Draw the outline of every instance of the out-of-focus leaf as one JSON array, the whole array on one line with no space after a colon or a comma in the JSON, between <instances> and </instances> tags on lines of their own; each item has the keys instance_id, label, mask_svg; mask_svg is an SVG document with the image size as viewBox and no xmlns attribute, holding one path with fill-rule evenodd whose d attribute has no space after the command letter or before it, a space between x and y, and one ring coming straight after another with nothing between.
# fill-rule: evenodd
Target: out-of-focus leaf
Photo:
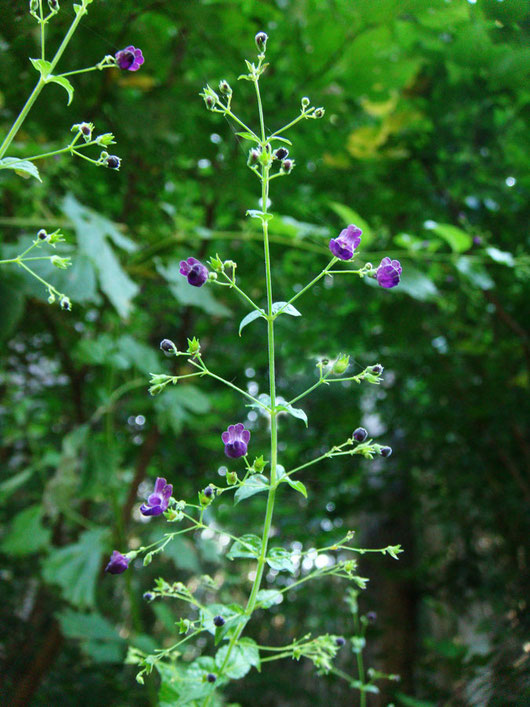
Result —
<instances>
[{"instance_id":1,"label":"out-of-focus leaf","mask_svg":"<svg viewBox=\"0 0 530 707\"><path fill-rule=\"evenodd\" d=\"M86 614L67 609L57 616L60 623L63 634L68 638L81 640L81 649L96 662L105 663L122 663L125 652L125 642L119 635L114 625L98 613L92 613Z\"/></svg>"},{"instance_id":2,"label":"out-of-focus leaf","mask_svg":"<svg viewBox=\"0 0 530 707\"><path fill-rule=\"evenodd\" d=\"M183 426L188 418L192 415L201 415L207 412L210 408L210 402L208 396L195 386L181 382L174 387L166 388L163 394L154 399L154 406L157 412L157 417L158 423L162 431L171 429L177 434L181 432Z\"/></svg>"},{"instance_id":3,"label":"out-of-focus leaf","mask_svg":"<svg viewBox=\"0 0 530 707\"><path fill-rule=\"evenodd\" d=\"M37 552L48 545L51 535L51 531L42 525L42 516L43 510L41 504L35 504L25 509L15 516L0 547L4 553L16 556L22 556L31 554Z\"/></svg>"},{"instance_id":4,"label":"out-of-focus leaf","mask_svg":"<svg viewBox=\"0 0 530 707\"><path fill-rule=\"evenodd\" d=\"M461 229L449 224L440 224L432 221L429 225L430 230L434 231L439 236L448 243L452 251L460 253L469 250L473 245L472 237L467 233Z\"/></svg>"},{"instance_id":5,"label":"out-of-focus leaf","mask_svg":"<svg viewBox=\"0 0 530 707\"><path fill-rule=\"evenodd\" d=\"M512 267L515 265L515 260L513 256L510 252L500 250L494 247L487 247L486 250L487 254L496 262Z\"/></svg>"},{"instance_id":6,"label":"out-of-focus leaf","mask_svg":"<svg viewBox=\"0 0 530 707\"><path fill-rule=\"evenodd\" d=\"M467 277L472 284L483 290L491 289L496 285L482 264L475 262L471 257L461 256L456 263L456 267L460 273Z\"/></svg>"},{"instance_id":7,"label":"out-of-focus leaf","mask_svg":"<svg viewBox=\"0 0 530 707\"><path fill-rule=\"evenodd\" d=\"M356 226L362 230L361 243L359 249L364 248L373 240L374 235L370 226L356 211L349 206L334 202L330 202L329 207L343 220L343 228L345 228L351 224Z\"/></svg>"}]
</instances>

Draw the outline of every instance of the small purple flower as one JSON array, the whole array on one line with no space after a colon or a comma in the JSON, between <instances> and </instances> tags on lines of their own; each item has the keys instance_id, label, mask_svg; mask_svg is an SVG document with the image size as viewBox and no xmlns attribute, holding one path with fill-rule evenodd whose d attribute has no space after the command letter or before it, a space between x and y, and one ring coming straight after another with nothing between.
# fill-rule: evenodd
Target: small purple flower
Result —
<instances>
[{"instance_id":1,"label":"small purple flower","mask_svg":"<svg viewBox=\"0 0 530 707\"><path fill-rule=\"evenodd\" d=\"M398 260L393 260L389 257L384 257L376 271L376 278L379 285L384 288L393 288L399 284L402 270L402 266Z\"/></svg>"},{"instance_id":2,"label":"small purple flower","mask_svg":"<svg viewBox=\"0 0 530 707\"><path fill-rule=\"evenodd\" d=\"M120 574L127 570L129 563L129 558L119 552L115 550L112 554L110 560L105 569L105 572L112 574Z\"/></svg>"},{"instance_id":3,"label":"small purple flower","mask_svg":"<svg viewBox=\"0 0 530 707\"><path fill-rule=\"evenodd\" d=\"M213 618L213 622L216 627L220 627L224 626L225 622L225 620L222 616L218 615Z\"/></svg>"},{"instance_id":4,"label":"small purple flower","mask_svg":"<svg viewBox=\"0 0 530 707\"><path fill-rule=\"evenodd\" d=\"M121 70L137 71L144 62L144 58L141 50L136 48L132 44L124 49L119 51L115 55L117 65Z\"/></svg>"},{"instance_id":5,"label":"small purple flower","mask_svg":"<svg viewBox=\"0 0 530 707\"><path fill-rule=\"evenodd\" d=\"M225 455L231 458L238 458L247 454L247 446L250 439L250 431L245 429L243 423L238 423L235 425L230 425L226 431L222 433L222 440L225 445Z\"/></svg>"},{"instance_id":6,"label":"small purple flower","mask_svg":"<svg viewBox=\"0 0 530 707\"><path fill-rule=\"evenodd\" d=\"M186 276L189 284L196 287L200 287L207 281L209 273L208 269L200 261L190 256L186 261L180 261L180 274Z\"/></svg>"},{"instance_id":7,"label":"small purple flower","mask_svg":"<svg viewBox=\"0 0 530 707\"><path fill-rule=\"evenodd\" d=\"M352 437L356 442L361 443L365 441L368 435L368 433L366 429L362 427L359 427L354 430Z\"/></svg>"},{"instance_id":8,"label":"small purple flower","mask_svg":"<svg viewBox=\"0 0 530 707\"><path fill-rule=\"evenodd\" d=\"M168 507L170 498L173 490L173 486L167 483L165 478L157 477L153 493L148 497L147 502L143 504L140 508L141 513L145 516L154 516L162 514Z\"/></svg>"},{"instance_id":9,"label":"small purple flower","mask_svg":"<svg viewBox=\"0 0 530 707\"><path fill-rule=\"evenodd\" d=\"M329 247L334 256L345 261L349 260L353 257L354 251L360 243L362 231L357 227L353 225L349 225L345 230L344 228L336 239L331 239L329 243Z\"/></svg>"}]
</instances>

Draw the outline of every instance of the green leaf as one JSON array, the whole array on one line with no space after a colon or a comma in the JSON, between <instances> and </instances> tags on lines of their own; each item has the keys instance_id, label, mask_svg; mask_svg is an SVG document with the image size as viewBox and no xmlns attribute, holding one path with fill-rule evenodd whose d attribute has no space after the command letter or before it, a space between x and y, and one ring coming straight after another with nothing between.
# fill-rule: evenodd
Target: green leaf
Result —
<instances>
[{"instance_id":1,"label":"green leaf","mask_svg":"<svg viewBox=\"0 0 530 707\"><path fill-rule=\"evenodd\" d=\"M236 623L234 619L241 616L244 612L244 608L238 604L234 603L229 605L219 604L210 604L200 610L200 620L203 627L211 634L217 637L220 629L230 628L230 625ZM214 617L221 616L225 619L225 625L221 627L216 627L213 622Z\"/></svg>"},{"instance_id":2,"label":"green leaf","mask_svg":"<svg viewBox=\"0 0 530 707\"><path fill-rule=\"evenodd\" d=\"M259 605L263 608L269 608L274 605L280 604L283 600L283 594L277 590L269 590L263 589L258 592L257 597L257 601Z\"/></svg>"},{"instance_id":3,"label":"green leaf","mask_svg":"<svg viewBox=\"0 0 530 707\"><path fill-rule=\"evenodd\" d=\"M397 693L396 696L400 705L403 705L403 707L435 707L436 703L434 702L422 700L412 697L406 695L402 693Z\"/></svg>"},{"instance_id":4,"label":"green leaf","mask_svg":"<svg viewBox=\"0 0 530 707\"><path fill-rule=\"evenodd\" d=\"M302 316L301 314L293 305L286 302L276 302L272 304L272 314L274 315L284 307L282 314L288 314L295 317Z\"/></svg>"},{"instance_id":5,"label":"green leaf","mask_svg":"<svg viewBox=\"0 0 530 707\"><path fill-rule=\"evenodd\" d=\"M227 664L225 665L224 672L228 677L235 680L240 679L246 675L250 670L252 666L251 660L255 655L243 649L237 644L232 650ZM215 662L218 670L225 664L225 660L229 649L228 643L220 648L215 657Z\"/></svg>"},{"instance_id":6,"label":"green leaf","mask_svg":"<svg viewBox=\"0 0 530 707\"><path fill-rule=\"evenodd\" d=\"M246 534L239 538L232 546L226 556L228 559L232 560L236 558L257 558L261 551L261 538L252 534Z\"/></svg>"},{"instance_id":7,"label":"green leaf","mask_svg":"<svg viewBox=\"0 0 530 707\"><path fill-rule=\"evenodd\" d=\"M105 662L110 663L123 661L126 645L124 640L119 635L114 625L98 613L85 614L68 609L57 616L63 633L67 638L80 640L82 651L97 662Z\"/></svg>"},{"instance_id":8,"label":"green leaf","mask_svg":"<svg viewBox=\"0 0 530 707\"><path fill-rule=\"evenodd\" d=\"M285 570L291 573L294 573L296 568L291 557L291 553L284 548L278 547L270 549L266 560L268 565L273 569L281 571L281 570Z\"/></svg>"},{"instance_id":9,"label":"green leaf","mask_svg":"<svg viewBox=\"0 0 530 707\"><path fill-rule=\"evenodd\" d=\"M294 480L290 477L286 477L286 482L294 489L300 493L306 498L308 497L306 488L304 484L300 481L298 480Z\"/></svg>"},{"instance_id":10,"label":"green leaf","mask_svg":"<svg viewBox=\"0 0 530 707\"><path fill-rule=\"evenodd\" d=\"M306 413L301 409L292 407L292 405L285 403L276 405L276 409L279 411L284 411L288 413L294 417L302 420L305 424L307 428L308 425L308 419Z\"/></svg>"},{"instance_id":11,"label":"green leaf","mask_svg":"<svg viewBox=\"0 0 530 707\"><path fill-rule=\"evenodd\" d=\"M32 475L34 470L30 468L23 471L13 476L0 484L0 501L3 502L7 501L9 497L25 484Z\"/></svg>"},{"instance_id":12,"label":"green leaf","mask_svg":"<svg viewBox=\"0 0 530 707\"><path fill-rule=\"evenodd\" d=\"M259 219L263 221L268 221L273 218L273 214L264 212L259 210L251 209L246 211L246 215L252 218Z\"/></svg>"},{"instance_id":13,"label":"green leaf","mask_svg":"<svg viewBox=\"0 0 530 707\"><path fill-rule=\"evenodd\" d=\"M515 266L515 260L513 256L510 252L502 251L494 247L486 247L486 252L494 261L505 265L511 267Z\"/></svg>"},{"instance_id":14,"label":"green leaf","mask_svg":"<svg viewBox=\"0 0 530 707\"><path fill-rule=\"evenodd\" d=\"M439 224L433 221L429 228L446 241L450 247L455 252L463 252L469 250L473 245L472 237L464 231L450 224Z\"/></svg>"},{"instance_id":15,"label":"green leaf","mask_svg":"<svg viewBox=\"0 0 530 707\"><path fill-rule=\"evenodd\" d=\"M260 142L259 138L257 136L250 132L246 131L241 131L243 132L237 132L236 135L248 140L258 143Z\"/></svg>"},{"instance_id":16,"label":"green leaf","mask_svg":"<svg viewBox=\"0 0 530 707\"><path fill-rule=\"evenodd\" d=\"M74 89L72 85L65 77L49 75L45 82L50 83L55 83L61 86L67 91L68 97L67 105L70 105L73 99L74 93Z\"/></svg>"},{"instance_id":17,"label":"green leaf","mask_svg":"<svg viewBox=\"0 0 530 707\"><path fill-rule=\"evenodd\" d=\"M75 606L82 608L92 608L95 604L95 596L96 582L100 572L102 557L106 547L107 529L95 529L83 532L77 543L52 551L43 564L43 575L45 580L50 583L59 585L64 598Z\"/></svg>"},{"instance_id":18,"label":"green leaf","mask_svg":"<svg viewBox=\"0 0 530 707\"><path fill-rule=\"evenodd\" d=\"M260 670L260 657L258 645L254 640L248 637L244 637L239 640L238 647L241 652L244 659L252 666Z\"/></svg>"},{"instance_id":19,"label":"green leaf","mask_svg":"<svg viewBox=\"0 0 530 707\"><path fill-rule=\"evenodd\" d=\"M197 387L188 383L183 382L165 389L164 394L154 399L154 406L157 412L157 421L162 431L172 430L176 434L180 434L186 422L194 415L202 415L209 411L211 406L209 397Z\"/></svg>"},{"instance_id":20,"label":"green leaf","mask_svg":"<svg viewBox=\"0 0 530 707\"><path fill-rule=\"evenodd\" d=\"M426 301L437 297L439 293L433 281L422 272L415 268L407 264L403 269L400 284L395 290L404 292L415 299L422 301ZM370 278L365 278L365 282L377 286L376 281Z\"/></svg>"},{"instance_id":21,"label":"green leaf","mask_svg":"<svg viewBox=\"0 0 530 707\"><path fill-rule=\"evenodd\" d=\"M475 286L483 290L488 290L493 288L496 285L482 264L473 261L471 257L461 256L456 263L457 270L466 277Z\"/></svg>"},{"instance_id":22,"label":"green leaf","mask_svg":"<svg viewBox=\"0 0 530 707\"><path fill-rule=\"evenodd\" d=\"M354 210L350 207L336 202L331 202L329 205L330 209L336 213L340 217L344 224L344 229L348 225L353 224L362 230L361 242L361 247L365 247L375 238L372 230L368 223Z\"/></svg>"},{"instance_id":23,"label":"green leaf","mask_svg":"<svg viewBox=\"0 0 530 707\"><path fill-rule=\"evenodd\" d=\"M43 510L41 504L35 504L18 513L12 521L6 536L4 538L0 547L3 552L10 555L19 556L28 555L37 552L47 546L50 540L51 531L42 525L42 516Z\"/></svg>"},{"instance_id":24,"label":"green leaf","mask_svg":"<svg viewBox=\"0 0 530 707\"><path fill-rule=\"evenodd\" d=\"M269 489L268 480L264 475L256 474L249 477L237 490L234 495L234 503L237 504L241 501L263 491L265 491Z\"/></svg>"},{"instance_id":25,"label":"green leaf","mask_svg":"<svg viewBox=\"0 0 530 707\"><path fill-rule=\"evenodd\" d=\"M239 336L241 336L242 329L253 321L258 318L265 318L265 315L263 311L254 310L248 314L241 320L239 328Z\"/></svg>"},{"instance_id":26,"label":"green leaf","mask_svg":"<svg viewBox=\"0 0 530 707\"><path fill-rule=\"evenodd\" d=\"M42 78L46 81L48 77L51 70L51 62L41 59L37 59L29 58L34 68L40 73Z\"/></svg>"},{"instance_id":27,"label":"green leaf","mask_svg":"<svg viewBox=\"0 0 530 707\"><path fill-rule=\"evenodd\" d=\"M26 160L22 160L15 158L7 157L0 160L0 169L13 169L19 176L32 177L36 178L40 182L42 182L38 168L31 162Z\"/></svg>"}]
</instances>

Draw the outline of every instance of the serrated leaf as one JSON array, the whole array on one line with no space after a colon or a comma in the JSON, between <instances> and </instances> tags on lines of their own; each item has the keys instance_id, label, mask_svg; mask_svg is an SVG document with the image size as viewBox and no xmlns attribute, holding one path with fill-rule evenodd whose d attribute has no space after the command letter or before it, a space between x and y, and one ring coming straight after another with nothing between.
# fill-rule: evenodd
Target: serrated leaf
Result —
<instances>
[{"instance_id":1,"label":"serrated leaf","mask_svg":"<svg viewBox=\"0 0 530 707\"><path fill-rule=\"evenodd\" d=\"M42 182L38 169L32 162L15 158L8 157L0 160L0 169L12 169L20 176L32 177L36 178L40 182Z\"/></svg>"},{"instance_id":2,"label":"serrated leaf","mask_svg":"<svg viewBox=\"0 0 530 707\"><path fill-rule=\"evenodd\" d=\"M268 480L264 475L256 474L250 477L236 490L234 497L234 503L237 504L241 501L263 491L265 491L269 489Z\"/></svg>"},{"instance_id":3,"label":"serrated leaf","mask_svg":"<svg viewBox=\"0 0 530 707\"><path fill-rule=\"evenodd\" d=\"M251 638L247 637L243 637L238 641L238 646L244 658L251 666L255 667L260 671L260 658L259 649L257 643Z\"/></svg>"},{"instance_id":4,"label":"serrated leaf","mask_svg":"<svg viewBox=\"0 0 530 707\"><path fill-rule=\"evenodd\" d=\"M273 315L277 314L281 309L283 314L288 314L295 317L302 316L301 314L293 305L286 302L276 302L272 304L272 313Z\"/></svg>"},{"instance_id":5,"label":"serrated leaf","mask_svg":"<svg viewBox=\"0 0 530 707\"><path fill-rule=\"evenodd\" d=\"M265 318L264 312L256 310L255 310L246 315L241 321L239 327L239 336L241 336L242 329L253 321L258 318Z\"/></svg>"},{"instance_id":6,"label":"serrated leaf","mask_svg":"<svg viewBox=\"0 0 530 707\"><path fill-rule=\"evenodd\" d=\"M291 553L284 548L278 547L269 550L266 560L268 565L273 569L280 571L285 570L291 573L294 573L296 568L291 557Z\"/></svg>"},{"instance_id":7,"label":"serrated leaf","mask_svg":"<svg viewBox=\"0 0 530 707\"><path fill-rule=\"evenodd\" d=\"M224 664L224 674L233 679L240 679L246 675L250 670L252 665L246 652L237 645L231 651L227 664L225 666L225 661L229 648L228 644L220 648L215 657L216 666L220 669Z\"/></svg>"},{"instance_id":8,"label":"serrated leaf","mask_svg":"<svg viewBox=\"0 0 530 707\"><path fill-rule=\"evenodd\" d=\"M67 105L70 105L73 99L74 95L74 89L71 83L65 77L49 75L46 80L47 83L55 83L61 86L67 91L68 97Z\"/></svg>"},{"instance_id":9,"label":"serrated leaf","mask_svg":"<svg viewBox=\"0 0 530 707\"><path fill-rule=\"evenodd\" d=\"M237 132L236 135L248 140L258 143L260 142L259 138L257 136L250 132L246 131L241 131L243 132Z\"/></svg>"},{"instance_id":10,"label":"serrated leaf","mask_svg":"<svg viewBox=\"0 0 530 707\"><path fill-rule=\"evenodd\" d=\"M257 597L257 601L259 605L263 608L269 608L274 605L281 603L283 601L283 597L282 593L277 590L269 590L263 589L258 592Z\"/></svg>"},{"instance_id":11,"label":"serrated leaf","mask_svg":"<svg viewBox=\"0 0 530 707\"><path fill-rule=\"evenodd\" d=\"M252 534L246 534L239 538L232 546L226 556L228 559L232 560L236 558L257 558L261 551L261 538Z\"/></svg>"}]
</instances>

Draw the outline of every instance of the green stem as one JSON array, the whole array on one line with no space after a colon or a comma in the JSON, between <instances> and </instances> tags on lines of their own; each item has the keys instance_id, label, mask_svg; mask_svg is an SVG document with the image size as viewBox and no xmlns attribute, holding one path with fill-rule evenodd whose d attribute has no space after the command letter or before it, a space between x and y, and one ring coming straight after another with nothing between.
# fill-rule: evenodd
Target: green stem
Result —
<instances>
[{"instance_id":1,"label":"green stem","mask_svg":"<svg viewBox=\"0 0 530 707\"><path fill-rule=\"evenodd\" d=\"M363 686L365 682L365 676L363 656L361 648L356 654L357 665L359 680ZM356 635L364 637L364 631L361 631L359 618L358 611L354 615L354 622ZM360 707L366 707L366 692L362 691L360 693Z\"/></svg>"},{"instance_id":2,"label":"green stem","mask_svg":"<svg viewBox=\"0 0 530 707\"><path fill-rule=\"evenodd\" d=\"M42 60L45 60L45 24L42 5L43 0L39 0L40 27L41 41L41 56Z\"/></svg>"},{"instance_id":3,"label":"green stem","mask_svg":"<svg viewBox=\"0 0 530 707\"><path fill-rule=\"evenodd\" d=\"M274 139L276 136L283 132L284 132L302 120L306 117L305 113L301 113L298 117L294 119L290 122L278 130L274 132L274 134L268 139L270 140Z\"/></svg>"},{"instance_id":4,"label":"green stem","mask_svg":"<svg viewBox=\"0 0 530 707\"><path fill-rule=\"evenodd\" d=\"M7 135L0 146L0 159L4 156L26 118L28 114L43 88L46 83L41 74L37 83ZM83 1L83 9L79 10L56 53L51 63L49 73L52 74L54 69L61 57L76 30L85 10Z\"/></svg>"},{"instance_id":5,"label":"green stem","mask_svg":"<svg viewBox=\"0 0 530 707\"><path fill-rule=\"evenodd\" d=\"M291 304L295 301L303 294L313 286L323 277L327 274L329 274L329 270L334 264L338 259L334 257L328 264L312 281L296 294L279 310L278 310L274 316L276 318L281 315L284 310Z\"/></svg>"}]
</instances>

